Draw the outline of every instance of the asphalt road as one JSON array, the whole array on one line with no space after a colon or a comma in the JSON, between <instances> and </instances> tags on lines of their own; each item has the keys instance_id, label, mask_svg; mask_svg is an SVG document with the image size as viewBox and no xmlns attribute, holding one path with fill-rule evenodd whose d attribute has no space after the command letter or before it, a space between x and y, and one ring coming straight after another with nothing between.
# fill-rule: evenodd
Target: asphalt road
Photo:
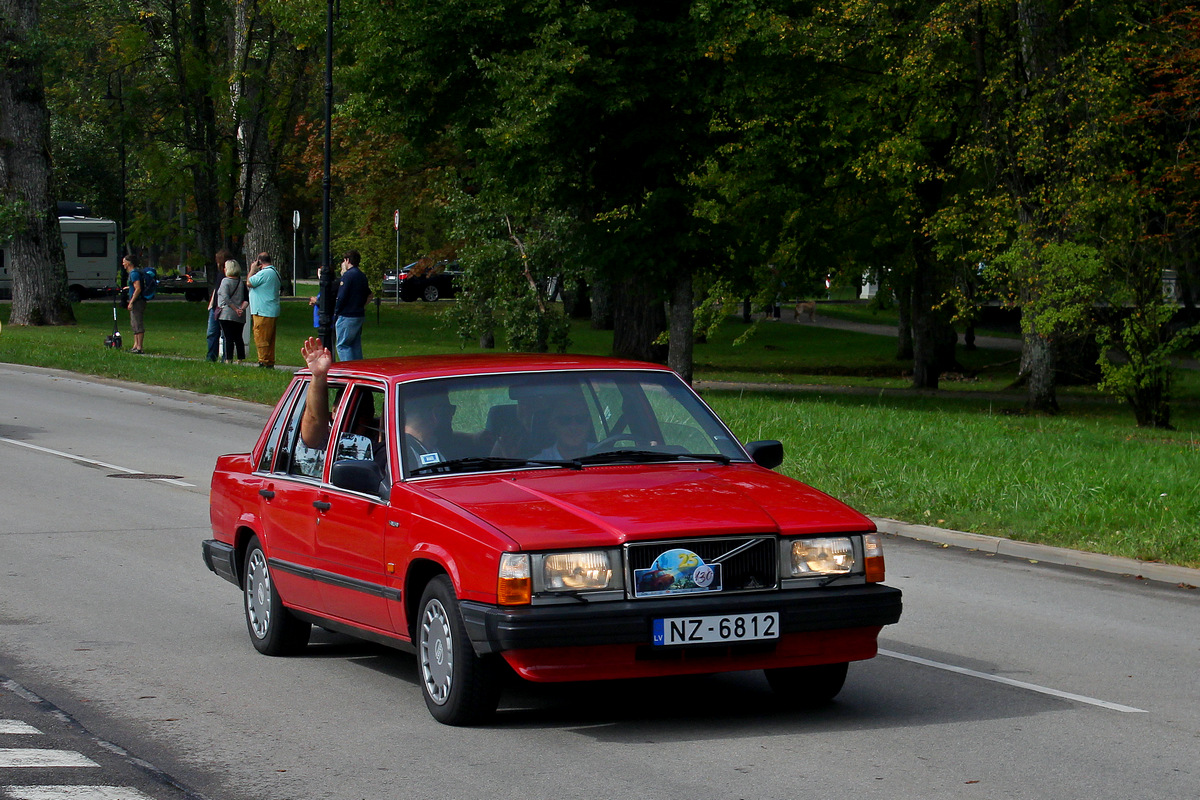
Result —
<instances>
[{"instance_id":1,"label":"asphalt road","mask_svg":"<svg viewBox=\"0 0 1200 800\"><path fill-rule=\"evenodd\" d=\"M204 569L199 544L207 535L207 483L216 454L248 448L267 412L260 407L92 381L0 364L0 720L34 709L30 722L68 721L64 729L47 731L84 750L126 753L120 763L43 772L0 762L0 798L16 797L10 786L120 783L142 773L141 794L161 800L185 795L220 800L336 798L791 798L807 796L886 798L1187 798L1200 787L1200 592L1160 583L888 537L888 582L905 590L905 617L883 633L881 657L852 666L846 688L833 705L814 713L781 712L759 674L743 674L654 682L509 687L496 724L480 729L449 729L431 720L420 697L413 657L326 634L303 658L269 659L248 644L237 590ZM24 707L9 696L18 691L44 701ZM16 746L0 735L0 755Z\"/></svg>"}]
</instances>

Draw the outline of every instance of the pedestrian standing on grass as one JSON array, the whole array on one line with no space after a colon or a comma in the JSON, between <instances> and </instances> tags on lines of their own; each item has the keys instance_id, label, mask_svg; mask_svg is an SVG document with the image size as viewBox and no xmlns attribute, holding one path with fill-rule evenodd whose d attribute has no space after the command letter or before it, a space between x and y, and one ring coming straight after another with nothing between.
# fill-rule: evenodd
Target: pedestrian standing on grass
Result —
<instances>
[{"instance_id":1,"label":"pedestrian standing on grass","mask_svg":"<svg viewBox=\"0 0 1200 800\"><path fill-rule=\"evenodd\" d=\"M224 277L220 277L214 282L208 305L206 340L207 344L206 361L215 362L219 360L219 346L221 335L221 329L219 321L220 310L217 305L217 290ZM226 262L232 258L232 254L226 249L222 248L216 253L215 260L219 276L223 276Z\"/></svg>"},{"instance_id":2,"label":"pedestrian standing on grass","mask_svg":"<svg viewBox=\"0 0 1200 800\"><path fill-rule=\"evenodd\" d=\"M143 354L144 334L144 313L147 303L143 292L144 286L142 272L138 266L136 255L126 255L123 259L123 267L128 273L129 298L127 308L130 314L131 330L134 335L134 345L130 352L134 354Z\"/></svg>"},{"instance_id":3,"label":"pedestrian standing on grass","mask_svg":"<svg viewBox=\"0 0 1200 800\"><path fill-rule=\"evenodd\" d=\"M312 308L313 318L313 328L320 328L320 312L321 292L319 288L317 294L309 298L309 303ZM320 285L321 277L324 270L324 266L318 268L317 272L318 288Z\"/></svg>"},{"instance_id":4,"label":"pedestrian standing on grass","mask_svg":"<svg viewBox=\"0 0 1200 800\"><path fill-rule=\"evenodd\" d=\"M236 350L238 364L245 360L245 344L243 338L246 311L248 303L246 286L241 279L242 269L236 260L230 259L225 264L225 277L217 290L217 306L225 353L225 363L231 363Z\"/></svg>"},{"instance_id":5,"label":"pedestrian standing on grass","mask_svg":"<svg viewBox=\"0 0 1200 800\"><path fill-rule=\"evenodd\" d=\"M247 281L249 289L249 307L253 323L253 334L259 367L273 369L275 362L276 325L280 310L281 279L277 271L273 266L271 254L264 252L259 254L251 266Z\"/></svg>"},{"instance_id":6,"label":"pedestrian standing on grass","mask_svg":"<svg viewBox=\"0 0 1200 800\"><path fill-rule=\"evenodd\" d=\"M365 308L371 294L366 275L359 269L360 255L357 250L349 250L344 254L342 264L343 273L339 283L334 312L335 320L336 348L339 361L357 360L362 358L361 334L365 316Z\"/></svg>"}]
</instances>

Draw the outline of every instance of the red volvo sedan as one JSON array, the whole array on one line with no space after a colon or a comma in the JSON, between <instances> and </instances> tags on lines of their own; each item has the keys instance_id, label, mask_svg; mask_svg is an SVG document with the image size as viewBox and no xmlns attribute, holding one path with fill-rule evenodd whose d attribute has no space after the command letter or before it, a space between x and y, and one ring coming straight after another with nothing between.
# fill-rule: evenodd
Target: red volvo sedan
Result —
<instances>
[{"instance_id":1,"label":"red volvo sedan","mask_svg":"<svg viewBox=\"0 0 1200 800\"><path fill-rule=\"evenodd\" d=\"M868 518L813 488L772 471L784 458L779 441L740 442L683 380L663 366L607 358L488 354L364 360L298 372L250 452L219 457L210 486L213 538L203 542L203 561L214 573L241 587L250 641L265 655L286 655L303 650L313 624L416 653L426 705L437 721L457 725L485 722L498 708L502 675L508 668L530 681L579 681L762 669L780 699L799 707L825 703L841 691L849 662L875 656L879 630L901 617L901 592L885 585L881 538Z\"/></svg>"}]
</instances>

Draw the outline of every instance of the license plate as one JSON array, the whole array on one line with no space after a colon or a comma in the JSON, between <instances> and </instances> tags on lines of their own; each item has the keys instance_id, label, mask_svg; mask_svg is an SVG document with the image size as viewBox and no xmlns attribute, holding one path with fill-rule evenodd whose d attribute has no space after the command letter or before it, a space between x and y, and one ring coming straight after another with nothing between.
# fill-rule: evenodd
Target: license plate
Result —
<instances>
[{"instance_id":1,"label":"license plate","mask_svg":"<svg viewBox=\"0 0 1200 800\"><path fill-rule=\"evenodd\" d=\"M776 611L750 614L654 619L653 624L653 645L660 646L702 644L775 639L779 638L779 616Z\"/></svg>"}]
</instances>

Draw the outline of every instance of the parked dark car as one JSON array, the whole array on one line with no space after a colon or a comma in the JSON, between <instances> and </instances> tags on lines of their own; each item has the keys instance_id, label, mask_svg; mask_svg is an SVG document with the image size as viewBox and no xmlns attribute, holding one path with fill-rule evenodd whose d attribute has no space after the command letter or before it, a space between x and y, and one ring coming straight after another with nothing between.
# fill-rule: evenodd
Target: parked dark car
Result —
<instances>
[{"instance_id":1,"label":"parked dark car","mask_svg":"<svg viewBox=\"0 0 1200 800\"><path fill-rule=\"evenodd\" d=\"M383 298L408 302L419 299L429 302L435 302L440 299L454 297L458 289L458 280L463 272L457 260L437 262L431 266L427 266L427 262L421 261L413 262L402 269L398 281L396 270L385 271L382 286Z\"/></svg>"}]
</instances>

